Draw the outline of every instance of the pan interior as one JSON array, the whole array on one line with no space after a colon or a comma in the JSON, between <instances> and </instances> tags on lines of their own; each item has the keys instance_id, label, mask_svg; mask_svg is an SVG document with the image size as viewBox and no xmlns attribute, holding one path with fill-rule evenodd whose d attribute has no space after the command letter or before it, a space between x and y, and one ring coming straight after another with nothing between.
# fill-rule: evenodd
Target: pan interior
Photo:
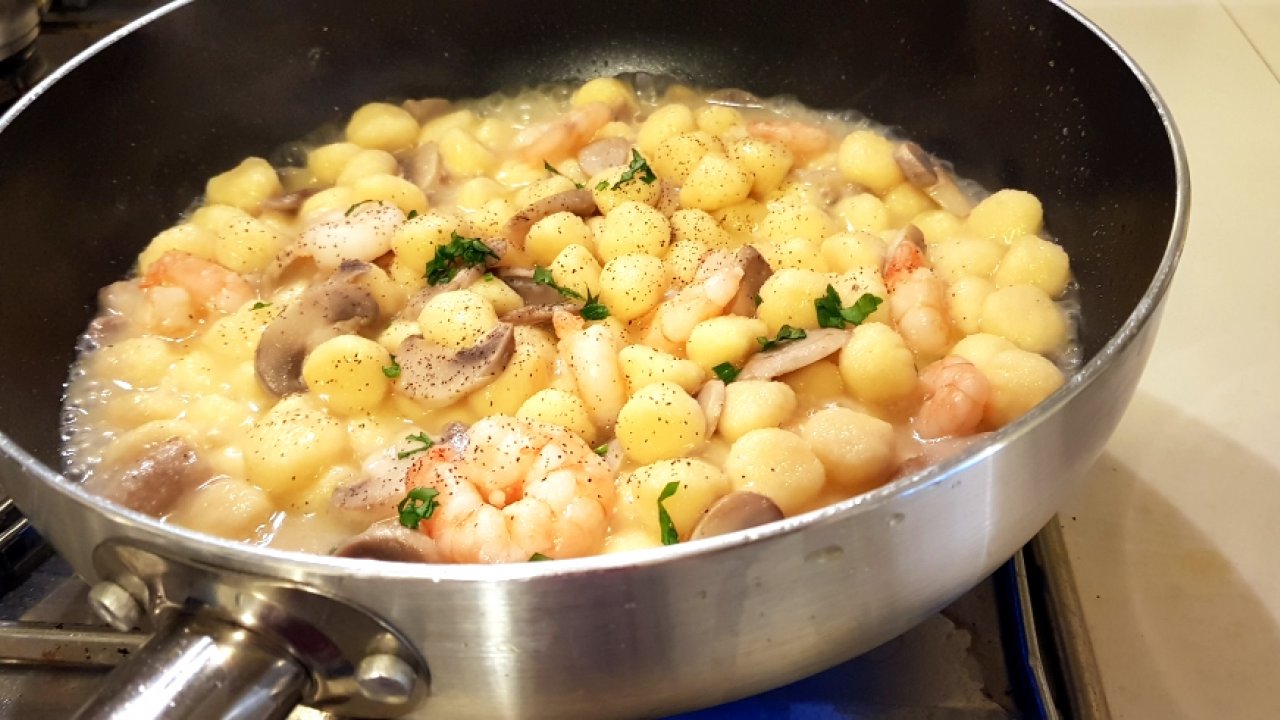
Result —
<instances>
[{"instance_id":1,"label":"pan interior","mask_svg":"<svg viewBox=\"0 0 1280 720\"><path fill-rule=\"evenodd\" d=\"M1129 67L1085 27L1050 3L1001 2L931 3L927 11L890 2L812 4L801 14L778 2L749 6L721 1L674 4L655 14L647 3L622 0L573 6L537 0L513 6L452 0L427 4L406 0L379 2L376 14L343 0L312 0L306 3L195 2L141 28L58 81L0 131L0 220L6 252L0 267L0 338L0 430L50 467L58 467L60 400L77 338L95 311L97 288L125 275L138 251L202 193L204 180L251 154L260 155L348 114L365 100L471 96L543 82L636 71L675 76L708 87L741 87L763 95L788 94L818 108L855 109L917 141L987 187L1025 188L1043 199L1049 229L1072 256L1082 302L1081 342L1087 362L1118 332L1151 284L1170 239L1177 197L1175 161L1159 111Z\"/></svg>"}]
</instances>

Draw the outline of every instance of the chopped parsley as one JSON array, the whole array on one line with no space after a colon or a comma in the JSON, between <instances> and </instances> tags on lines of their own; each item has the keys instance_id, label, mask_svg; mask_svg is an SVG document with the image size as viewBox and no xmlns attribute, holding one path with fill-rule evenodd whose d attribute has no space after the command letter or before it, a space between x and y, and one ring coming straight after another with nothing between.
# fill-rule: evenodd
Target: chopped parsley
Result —
<instances>
[{"instance_id":1,"label":"chopped parsley","mask_svg":"<svg viewBox=\"0 0 1280 720\"><path fill-rule=\"evenodd\" d=\"M440 492L434 488L419 487L411 489L406 496L397 506L400 525L415 531L423 520L430 519L439 504L436 499Z\"/></svg>"},{"instance_id":2,"label":"chopped parsley","mask_svg":"<svg viewBox=\"0 0 1280 720\"><path fill-rule=\"evenodd\" d=\"M406 219L411 220L419 216L419 212L415 209L413 209L407 214Z\"/></svg>"},{"instance_id":3,"label":"chopped parsley","mask_svg":"<svg viewBox=\"0 0 1280 720\"><path fill-rule=\"evenodd\" d=\"M434 446L434 441L424 432L422 433L407 435L406 440L412 442L419 443L420 446L396 453L398 459L405 459L419 453L424 452L430 449Z\"/></svg>"},{"instance_id":4,"label":"chopped parsley","mask_svg":"<svg viewBox=\"0 0 1280 720\"><path fill-rule=\"evenodd\" d=\"M847 325L858 325L865 321L882 303L882 299L866 292L851 306L843 307L839 295L832 285L828 285L824 296L814 300L819 326L825 328L843 328Z\"/></svg>"},{"instance_id":5,"label":"chopped parsley","mask_svg":"<svg viewBox=\"0 0 1280 720\"><path fill-rule=\"evenodd\" d=\"M610 312L607 306L600 302L598 297L592 295L589 291L586 301L581 310L581 314L584 319L591 320L603 320L609 316Z\"/></svg>"},{"instance_id":6,"label":"chopped parsley","mask_svg":"<svg viewBox=\"0 0 1280 720\"><path fill-rule=\"evenodd\" d=\"M757 341L761 346L761 351L767 351L788 342L803 339L807 336L805 330L797 328L784 324L779 330L775 338L771 339L764 336L757 336Z\"/></svg>"},{"instance_id":7,"label":"chopped parsley","mask_svg":"<svg viewBox=\"0 0 1280 720\"><path fill-rule=\"evenodd\" d=\"M352 205L345 211L344 216L349 216L359 207L368 203L378 202L372 199L368 199L357 202Z\"/></svg>"},{"instance_id":8,"label":"chopped parsley","mask_svg":"<svg viewBox=\"0 0 1280 720\"><path fill-rule=\"evenodd\" d=\"M534 552L530 557L528 561L531 562L548 561L553 559L551 557L538 552Z\"/></svg>"},{"instance_id":9,"label":"chopped parsley","mask_svg":"<svg viewBox=\"0 0 1280 720\"><path fill-rule=\"evenodd\" d=\"M562 173L548 162L544 160L544 168L551 173L571 180L577 189L585 188L583 184L573 180Z\"/></svg>"},{"instance_id":10,"label":"chopped parsley","mask_svg":"<svg viewBox=\"0 0 1280 720\"><path fill-rule=\"evenodd\" d=\"M633 180L638 179L647 185L651 184L657 180L656 174L637 150L633 148L631 161L628 169L623 172L617 181L610 185L607 180L600 181L596 186L596 190L604 191L609 189L617 190L624 184Z\"/></svg>"},{"instance_id":11,"label":"chopped parsley","mask_svg":"<svg viewBox=\"0 0 1280 720\"><path fill-rule=\"evenodd\" d=\"M383 374L388 378L393 379L398 378L401 374L401 367L396 360L394 355L391 355L391 364L382 368Z\"/></svg>"},{"instance_id":12,"label":"chopped parsley","mask_svg":"<svg viewBox=\"0 0 1280 720\"><path fill-rule=\"evenodd\" d=\"M609 449L608 444L602 444L592 449L596 454L601 457L605 457L608 453Z\"/></svg>"},{"instance_id":13,"label":"chopped parsley","mask_svg":"<svg viewBox=\"0 0 1280 720\"><path fill-rule=\"evenodd\" d=\"M730 363L726 361L712 368L715 375L723 382L727 384L733 382L741 371Z\"/></svg>"},{"instance_id":14,"label":"chopped parsley","mask_svg":"<svg viewBox=\"0 0 1280 720\"><path fill-rule=\"evenodd\" d=\"M256 310L268 307L272 304L270 302L266 302L258 301L260 302L255 302L251 308L251 310Z\"/></svg>"},{"instance_id":15,"label":"chopped parsley","mask_svg":"<svg viewBox=\"0 0 1280 720\"><path fill-rule=\"evenodd\" d=\"M582 300L583 296L575 290L557 285L550 270L536 265L533 270L533 274L532 278L535 283L540 285L544 285L557 291L564 297L573 299Z\"/></svg>"},{"instance_id":16,"label":"chopped parsley","mask_svg":"<svg viewBox=\"0 0 1280 720\"><path fill-rule=\"evenodd\" d=\"M495 259L499 257L492 249L477 238L466 238L454 231L448 244L437 249L434 257L426 266L425 277L430 285L440 285L449 282L461 268L484 265L491 258Z\"/></svg>"},{"instance_id":17,"label":"chopped parsley","mask_svg":"<svg viewBox=\"0 0 1280 720\"><path fill-rule=\"evenodd\" d=\"M662 545L673 545L679 543L678 533L672 520L663 503L679 490L679 481L671 481L666 484L660 494L657 501L658 509L658 518Z\"/></svg>"}]
</instances>

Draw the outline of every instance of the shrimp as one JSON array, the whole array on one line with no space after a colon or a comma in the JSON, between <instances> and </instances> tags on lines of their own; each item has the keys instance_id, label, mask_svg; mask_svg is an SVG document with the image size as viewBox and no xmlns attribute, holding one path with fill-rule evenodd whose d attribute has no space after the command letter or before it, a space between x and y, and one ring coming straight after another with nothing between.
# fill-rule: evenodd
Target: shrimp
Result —
<instances>
[{"instance_id":1,"label":"shrimp","mask_svg":"<svg viewBox=\"0 0 1280 720\"><path fill-rule=\"evenodd\" d=\"M618 357L624 343L613 325L598 324L587 327L582 318L559 309L553 316L553 325L560 339L559 350L564 364L569 368L578 392L594 424L604 431L612 428L627 397L625 380Z\"/></svg>"},{"instance_id":2,"label":"shrimp","mask_svg":"<svg viewBox=\"0 0 1280 720\"><path fill-rule=\"evenodd\" d=\"M700 264L692 282L672 297L662 302L657 309L645 341L657 347L679 346L688 340L695 326L700 322L722 314L735 298L745 273L735 254L727 251L716 251L707 255Z\"/></svg>"},{"instance_id":3,"label":"shrimp","mask_svg":"<svg viewBox=\"0 0 1280 720\"><path fill-rule=\"evenodd\" d=\"M898 236L885 264L884 277L889 294L890 313L907 346L920 358L927 362L942 356L951 347L951 333L946 297L946 286L925 264L925 256L921 246L923 242L920 232L914 225L908 225Z\"/></svg>"},{"instance_id":4,"label":"shrimp","mask_svg":"<svg viewBox=\"0 0 1280 720\"><path fill-rule=\"evenodd\" d=\"M832 136L826 130L794 120L777 121L755 121L747 124L747 132L752 136L780 143L786 147L799 159L809 158L819 155L827 150L832 142Z\"/></svg>"},{"instance_id":5,"label":"shrimp","mask_svg":"<svg viewBox=\"0 0 1280 720\"><path fill-rule=\"evenodd\" d=\"M574 155L592 139L598 130L613 119L613 111L606 103L592 102L573 109L565 117L549 123L532 126L521 132L515 139L521 159L528 163L549 162L558 162Z\"/></svg>"},{"instance_id":6,"label":"shrimp","mask_svg":"<svg viewBox=\"0 0 1280 720\"><path fill-rule=\"evenodd\" d=\"M390 251L392 238L395 232L406 220L404 212L391 203L375 201L356 204L342 216L314 224L304 230L295 247L285 251L293 254L292 260L298 257L311 257L318 267L327 270L336 269L344 260L357 260L370 262Z\"/></svg>"},{"instance_id":7,"label":"shrimp","mask_svg":"<svg viewBox=\"0 0 1280 720\"><path fill-rule=\"evenodd\" d=\"M557 558L578 557L598 552L606 537L615 490L613 474L604 461L580 437L561 427L499 415L480 420L469 429L470 440L464 450L439 445L411 468L406 479L409 487L429 487L438 490L436 511L420 527L434 540L446 562L527 562L535 553Z\"/></svg>"},{"instance_id":8,"label":"shrimp","mask_svg":"<svg viewBox=\"0 0 1280 720\"><path fill-rule=\"evenodd\" d=\"M925 394L921 408L914 421L915 429L918 436L924 439L932 439L973 434L979 426L990 391L989 381L978 368L960 356L950 355L930 365L920 376L919 380Z\"/></svg>"},{"instance_id":9,"label":"shrimp","mask_svg":"<svg viewBox=\"0 0 1280 720\"><path fill-rule=\"evenodd\" d=\"M142 292L141 318L143 327L170 337L179 337L191 331L199 319L211 313L230 314L256 296L253 286L242 276L212 261L177 250L169 250L148 266L138 285Z\"/></svg>"}]
</instances>

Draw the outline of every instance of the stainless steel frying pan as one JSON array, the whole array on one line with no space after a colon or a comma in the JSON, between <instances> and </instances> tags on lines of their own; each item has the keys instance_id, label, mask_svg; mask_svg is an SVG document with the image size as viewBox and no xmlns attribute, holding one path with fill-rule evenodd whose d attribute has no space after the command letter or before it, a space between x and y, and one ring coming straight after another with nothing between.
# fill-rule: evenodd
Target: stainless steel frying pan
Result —
<instances>
[{"instance_id":1,"label":"stainless steel frying pan","mask_svg":"<svg viewBox=\"0 0 1280 720\"><path fill-rule=\"evenodd\" d=\"M869 649L912 626L980 580L1044 525L1101 449L1120 417L1142 370L1186 228L1189 194L1184 156L1165 107L1137 68L1098 30L1059 3L1019 0L756 3L721 0L687 3L443 0L216 2L183 0L119 32L49 80L0 121L0 469L6 489L87 581L105 618L156 630L154 639L82 717L276 717L298 700L359 716L563 718L653 716L727 701L799 678ZM105 504L59 475L60 393L77 336L93 313L95 289L123 275L145 241L175 218L201 190L202 178L334 120L368 99L483 94L504 87L638 70L673 75L707 86L742 86L764 95L789 93L818 108L855 108L892 125L988 187L1024 187L1043 198L1050 228L1070 251L1083 300L1085 366L1043 405L960 458L843 503L755 530L660 550L606 557L499 567L402 565L286 553L219 541Z\"/></svg>"}]
</instances>

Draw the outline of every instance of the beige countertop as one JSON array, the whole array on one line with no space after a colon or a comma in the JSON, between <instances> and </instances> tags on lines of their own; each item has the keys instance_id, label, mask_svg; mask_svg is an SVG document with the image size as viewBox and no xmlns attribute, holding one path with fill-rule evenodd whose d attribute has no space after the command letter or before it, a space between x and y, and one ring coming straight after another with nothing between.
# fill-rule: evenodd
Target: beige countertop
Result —
<instances>
[{"instance_id":1,"label":"beige countertop","mask_svg":"<svg viewBox=\"0 0 1280 720\"><path fill-rule=\"evenodd\" d=\"M1123 422L1087 480L1086 489L1061 515L1112 714L1122 719L1280 718L1280 361L1280 198L1273 170L1280 156L1280 0L1077 0L1073 3L1121 44L1146 71L1171 108L1185 144L1191 170L1192 199L1190 231L1149 366Z\"/></svg>"}]
</instances>

